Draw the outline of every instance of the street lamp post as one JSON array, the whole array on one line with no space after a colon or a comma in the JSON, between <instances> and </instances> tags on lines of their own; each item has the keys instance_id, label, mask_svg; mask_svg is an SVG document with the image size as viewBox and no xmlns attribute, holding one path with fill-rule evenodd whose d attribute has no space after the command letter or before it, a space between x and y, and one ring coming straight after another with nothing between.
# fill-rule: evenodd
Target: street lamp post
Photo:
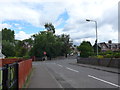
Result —
<instances>
[{"instance_id":1,"label":"street lamp post","mask_svg":"<svg viewBox=\"0 0 120 90\"><path fill-rule=\"evenodd\" d=\"M96 34L96 45L97 43L96 49L96 53L98 56L98 41L97 28L97 21L86 19L86 21L91 22L89 21L94 22L95 22Z\"/></svg>"}]
</instances>

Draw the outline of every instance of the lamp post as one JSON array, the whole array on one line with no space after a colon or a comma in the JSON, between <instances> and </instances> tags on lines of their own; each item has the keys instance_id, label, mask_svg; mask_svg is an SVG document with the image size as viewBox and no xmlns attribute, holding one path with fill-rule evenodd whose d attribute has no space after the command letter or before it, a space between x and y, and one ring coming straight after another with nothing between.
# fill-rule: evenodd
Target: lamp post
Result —
<instances>
[{"instance_id":1,"label":"lamp post","mask_svg":"<svg viewBox=\"0 0 120 90\"><path fill-rule=\"evenodd\" d=\"M96 34L96 45L97 43L96 50L96 55L98 55L98 41L97 28L97 21L86 19L86 21L91 22L89 21L94 22L95 22Z\"/></svg>"}]
</instances>

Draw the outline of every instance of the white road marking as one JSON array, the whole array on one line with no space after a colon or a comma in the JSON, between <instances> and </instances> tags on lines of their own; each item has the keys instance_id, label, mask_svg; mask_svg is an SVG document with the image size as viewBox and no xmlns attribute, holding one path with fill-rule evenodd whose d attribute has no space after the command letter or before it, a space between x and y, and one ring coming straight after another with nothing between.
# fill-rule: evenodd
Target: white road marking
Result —
<instances>
[{"instance_id":1,"label":"white road marking","mask_svg":"<svg viewBox=\"0 0 120 90\"><path fill-rule=\"evenodd\" d=\"M109 82L104 80L91 75L88 75L88 77L90 77L103 82L117 87L120 87L119 85Z\"/></svg>"},{"instance_id":2,"label":"white road marking","mask_svg":"<svg viewBox=\"0 0 120 90\"><path fill-rule=\"evenodd\" d=\"M78 71L67 67L65 68L75 72L80 72Z\"/></svg>"},{"instance_id":3,"label":"white road marking","mask_svg":"<svg viewBox=\"0 0 120 90\"><path fill-rule=\"evenodd\" d=\"M58 64L57 63L58 66L63 67L62 65Z\"/></svg>"}]
</instances>

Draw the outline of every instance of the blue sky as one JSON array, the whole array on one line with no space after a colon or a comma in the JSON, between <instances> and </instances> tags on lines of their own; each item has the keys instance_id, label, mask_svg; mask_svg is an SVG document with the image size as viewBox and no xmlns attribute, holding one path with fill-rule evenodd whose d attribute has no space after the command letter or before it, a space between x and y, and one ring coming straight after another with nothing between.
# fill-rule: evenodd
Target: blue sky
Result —
<instances>
[{"instance_id":1,"label":"blue sky","mask_svg":"<svg viewBox=\"0 0 120 90\"><path fill-rule=\"evenodd\" d=\"M43 27L37 26L32 25L32 24L27 22L23 20L7 20L5 21L1 22L3 23L5 23L12 26L10 27L8 27L16 32L14 33L19 33L20 30L21 32L21 30L27 33L28 34L34 33L38 33L40 31L44 31L45 29L43 24ZM55 29L63 28L64 27L66 23L65 22L69 17L67 11L66 11L61 14L59 16L56 21L59 21L61 19L64 21L55 27L57 28Z\"/></svg>"},{"instance_id":2,"label":"blue sky","mask_svg":"<svg viewBox=\"0 0 120 90\"><path fill-rule=\"evenodd\" d=\"M112 40L113 42L117 42L118 40L117 36L118 36L117 22L118 18L118 0L75 0L77 1L71 0L43 0L45 1L39 0L3 0L5 1L0 1L0 21L2 22L0 25L1 28L9 28L13 30L15 30L15 38L21 40L29 38L31 35L39 32L45 30L44 25L44 24L48 22L53 23L56 29L56 34L59 35L65 33L65 34L69 34L71 38L74 42L74 44L78 45L84 40L90 41L93 45L95 41L95 26L93 22L86 22L85 20L87 19L96 20L98 24L98 42L107 42L108 40ZM113 13L115 14L110 14Z\"/></svg>"},{"instance_id":3,"label":"blue sky","mask_svg":"<svg viewBox=\"0 0 120 90\"><path fill-rule=\"evenodd\" d=\"M23 31L27 33L27 34L36 33L40 31L43 31L44 29L45 28L37 27L36 27L31 24L24 21L17 20L19 21L13 20L9 20L11 21L8 20L3 22L4 23L6 23L13 26L9 28L15 31L15 33L17 33L22 30Z\"/></svg>"}]
</instances>

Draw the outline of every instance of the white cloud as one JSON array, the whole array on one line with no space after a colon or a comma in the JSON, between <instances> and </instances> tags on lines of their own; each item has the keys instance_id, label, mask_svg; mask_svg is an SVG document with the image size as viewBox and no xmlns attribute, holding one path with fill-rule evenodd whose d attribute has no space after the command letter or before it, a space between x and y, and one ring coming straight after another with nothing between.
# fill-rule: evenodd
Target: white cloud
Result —
<instances>
[{"instance_id":1,"label":"white cloud","mask_svg":"<svg viewBox=\"0 0 120 90\"><path fill-rule=\"evenodd\" d=\"M23 31L19 31L19 32L15 34L15 39L22 40L27 39L31 37L31 35L34 35L32 34L28 34Z\"/></svg>"},{"instance_id":2,"label":"white cloud","mask_svg":"<svg viewBox=\"0 0 120 90\"><path fill-rule=\"evenodd\" d=\"M6 23L2 23L4 24L0 24L0 30L2 30L2 28L11 28L12 26Z\"/></svg>"},{"instance_id":3,"label":"white cloud","mask_svg":"<svg viewBox=\"0 0 120 90\"><path fill-rule=\"evenodd\" d=\"M115 32L111 25L104 25L103 27L99 28L99 33L98 31L99 35L99 41L104 41L102 42L106 41L107 43L108 40L112 40L114 42L118 42L118 32L116 30Z\"/></svg>"},{"instance_id":4,"label":"white cloud","mask_svg":"<svg viewBox=\"0 0 120 90\"><path fill-rule=\"evenodd\" d=\"M119 0L4 0L0 1L0 20L22 20L27 22L33 25L33 26L42 27L43 27L44 23L48 22L52 22L56 27L65 21L63 19L59 19L58 21L58 18L65 10L68 14L69 18L66 22L66 25L60 29L56 29L56 33L58 34L65 33L70 34L71 37L78 43L82 41L83 40L89 40L93 43L95 39L95 28L94 23L90 22L88 24L85 20L86 18L96 20L98 23L98 29L99 41L106 41L110 39L114 40L116 42L118 38L116 38L117 32L117 5ZM26 36L25 35L26 33L21 31L19 34L16 34L18 38L26 37L26 38L30 35L27 34ZM24 36L20 35L22 34L23 32ZM19 35L23 36L21 37L19 37Z\"/></svg>"}]
</instances>

